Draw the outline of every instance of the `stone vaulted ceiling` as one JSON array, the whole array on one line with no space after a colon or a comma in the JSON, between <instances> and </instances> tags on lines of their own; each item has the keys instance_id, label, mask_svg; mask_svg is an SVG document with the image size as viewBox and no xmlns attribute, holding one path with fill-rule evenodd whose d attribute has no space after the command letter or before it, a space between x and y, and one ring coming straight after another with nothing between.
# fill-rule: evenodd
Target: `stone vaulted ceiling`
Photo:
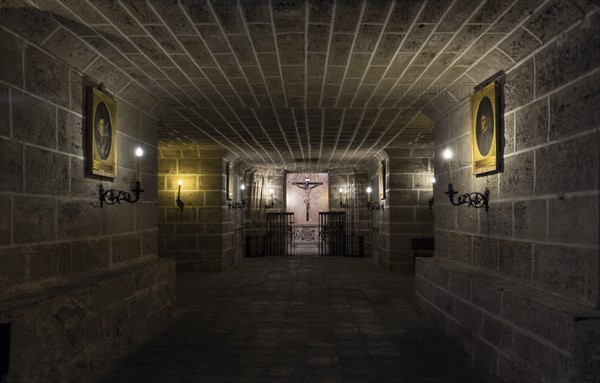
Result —
<instances>
[{"instance_id":1,"label":"stone vaulted ceiling","mask_svg":"<svg viewBox=\"0 0 600 383\"><path fill-rule=\"evenodd\" d=\"M118 94L120 84L128 84L128 90L152 93L167 106L161 118L158 141L165 145L222 145L250 164L284 165L311 164L320 168L355 166L390 147L431 145L433 141L432 122L472 91L473 86L501 69L508 69L560 29L561 24L579 16L590 1L528 0L338 1L312 1L92 0L23 0L4 2L3 12L23 10L18 18L7 16L3 20L61 58L69 52L65 60L89 75L111 68L116 73L111 90Z\"/></svg>"}]
</instances>

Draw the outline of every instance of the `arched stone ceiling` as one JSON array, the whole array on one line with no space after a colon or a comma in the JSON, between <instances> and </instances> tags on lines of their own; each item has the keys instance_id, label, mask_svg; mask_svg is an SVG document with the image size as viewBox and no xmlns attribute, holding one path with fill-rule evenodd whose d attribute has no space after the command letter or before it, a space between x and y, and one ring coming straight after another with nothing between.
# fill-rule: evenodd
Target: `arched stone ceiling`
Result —
<instances>
[{"instance_id":1,"label":"arched stone ceiling","mask_svg":"<svg viewBox=\"0 0 600 383\"><path fill-rule=\"evenodd\" d=\"M471 92L474 85L500 70L509 68L595 4L590 0L431 0L427 1L321 0L302 1L104 0L16 0L3 3L4 10L24 10L18 19L6 12L2 21L87 74L110 70L116 73L107 87L116 93L127 91L129 97L151 93L165 105L159 130L159 142L165 145L223 146L249 164L275 165L310 164L320 169L355 166L372 158L387 148L432 145L432 123ZM82 59L89 51L94 60L84 65Z\"/></svg>"}]
</instances>

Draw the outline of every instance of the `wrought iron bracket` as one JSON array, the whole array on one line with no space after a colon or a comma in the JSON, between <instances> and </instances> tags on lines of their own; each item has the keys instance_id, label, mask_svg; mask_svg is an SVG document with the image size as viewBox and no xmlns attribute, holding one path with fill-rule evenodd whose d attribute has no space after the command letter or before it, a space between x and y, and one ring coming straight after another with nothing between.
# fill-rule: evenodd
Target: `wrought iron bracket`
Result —
<instances>
[{"instance_id":1,"label":"wrought iron bracket","mask_svg":"<svg viewBox=\"0 0 600 383\"><path fill-rule=\"evenodd\" d=\"M340 208L346 209L349 208L349 204L343 202L343 200L340 200L339 204Z\"/></svg>"},{"instance_id":2,"label":"wrought iron bracket","mask_svg":"<svg viewBox=\"0 0 600 383\"><path fill-rule=\"evenodd\" d=\"M245 207L245 201L243 200L240 202L230 202L228 205L229 210L242 209Z\"/></svg>"},{"instance_id":3,"label":"wrought iron bracket","mask_svg":"<svg viewBox=\"0 0 600 383\"><path fill-rule=\"evenodd\" d=\"M382 203L376 202L372 203L368 202L367 204L367 208L370 210L381 211L379 210L384 210L384 204Z\"/></svg>"},{"instance_id":4,"label":"wrought iron bracket","mask_svg":"<svg viewBox=\"0 0 600 383\"><path fill-rule=\"evenodd\" d=\"M490 189L486 188L483 194L478 192L466 193L458 196L457 201L455 201L454 196L460 193L454 190L451 182L448 186L448 190L444 193L448 195L450 203L455 206L459 206L465 204L470 207L479 208L484 208L488 212L489 194L489 190Z\"/></svg>"},{"instance_id":5,"label":"wrought iron bracket","mask_svg":"<svg viewBox=\"0 0 600 383\"><path fill-rule=\"evenodd\" d=\"M105 191L101 183L98 187L100 204L101 208L102 208L104 204L112 205L116 204L120 204L122 202L135 203L139 200L140 196L144 191L144 189L141 189L140 181L136 181L135 188L130 190L136 198L132 198L132 193L127 191L123 191L111 189Z\"/></svg>"}]
</instances>

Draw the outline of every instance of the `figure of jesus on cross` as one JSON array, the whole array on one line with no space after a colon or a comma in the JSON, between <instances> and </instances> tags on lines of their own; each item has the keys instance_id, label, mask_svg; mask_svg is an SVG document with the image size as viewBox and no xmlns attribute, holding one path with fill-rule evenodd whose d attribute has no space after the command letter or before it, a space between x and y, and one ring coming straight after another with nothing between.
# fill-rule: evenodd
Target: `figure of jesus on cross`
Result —
<instances>
[{"instance_id":1,"label":"figure of jesus on cross","mask_svg":"<svg viewBox=\"0 0 600 383\"><path fill-rule=\"evenodd\" d=\"M306 219L307 223L309 221L310 199L310 191L315 188L319 186L323 185L323 182L311 182L309 178L305 178L305 182L292 182L292 184L297 186L302 189L306 191L305 192L304 202L306 206Z\"/></svg>"}]
</instances>

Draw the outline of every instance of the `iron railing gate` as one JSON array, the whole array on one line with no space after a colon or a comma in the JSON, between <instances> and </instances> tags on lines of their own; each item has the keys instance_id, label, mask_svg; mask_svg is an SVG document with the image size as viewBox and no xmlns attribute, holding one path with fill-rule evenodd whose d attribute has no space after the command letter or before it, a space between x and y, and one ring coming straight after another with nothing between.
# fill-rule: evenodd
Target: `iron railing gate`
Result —
<instances>
[{"instance_id":1,"label":"iron railing gate","mask_svg":"<svg viewBox=\"0 0 600 383\"><path fill-rule=\"evenodd\" d=\"M294 238L294 213L287 212L285 213L267 213L266 218L265 253L266 256L278 256L293 255L294 248L293 244Z\"/></svg>"},{"instance_id":2,"label":"iron railing gate","mask_svg":"<svg viewBox=\"0 0 600 383\"><path fill-rule=\"evenodd\" d=\"M346 212L319 212L319 255L346 255L346 237L345 233L346 225Z\"/></svg>"}]
</instances>

